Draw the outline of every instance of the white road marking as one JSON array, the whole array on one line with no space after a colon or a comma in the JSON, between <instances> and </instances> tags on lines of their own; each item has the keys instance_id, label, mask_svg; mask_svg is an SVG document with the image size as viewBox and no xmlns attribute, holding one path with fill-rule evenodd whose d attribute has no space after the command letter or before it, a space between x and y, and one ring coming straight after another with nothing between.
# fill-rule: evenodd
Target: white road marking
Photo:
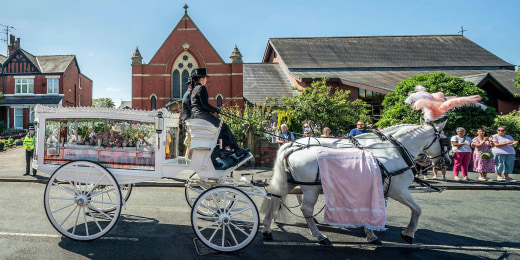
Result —
<instances>
[{"instance_id":1,"label":"white road marking","mask_svg":"<svg viewBox=\"0 0 520 260\"><path fill-rule=\"evenodd\" d=\"M29 233L25 233L5 232L0 232L0 238L1 236L14 237L26 237L47 238L61 238L64 236L52 234L45 234ZM125 237L101 237L100 240L109 240L126 241L139 242L139 238Z\"/></svg>"},{"instance_id":2,"label":"white road marking","mask_svg":"<svg viewBox=\"0 0 520 260\"><path fill-rule=\"evenodd\" d=\"M466 250L489 251L506 251L508 252L515 251L515 253L520 253L520 248L512 247L493 247L471 246L459 246L439 245L417 244L411 244L413 245L395 243L389 242L385 242L380 246L368 244L348 243L333 242L334 247L344 247L364 249L373 249L381 247L386 248L405 248L428 249L457 250ZM263 244L265 245L280 246L303 246L316 247L323 246L317 243L301 242L274 242L264 241Z\"/></svg>"}]
</instances>

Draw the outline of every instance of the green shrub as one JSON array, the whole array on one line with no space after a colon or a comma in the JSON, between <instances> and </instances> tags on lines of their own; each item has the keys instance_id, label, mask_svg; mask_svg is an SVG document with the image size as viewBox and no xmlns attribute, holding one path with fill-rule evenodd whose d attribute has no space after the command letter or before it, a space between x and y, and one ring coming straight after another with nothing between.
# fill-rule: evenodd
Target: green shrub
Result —
<instances>
[{"instance_id":1,"label":"green shrub","mask_svg":"<svg viewBox=\"0 0 520 260\"><path fill-rule=\"evenodd\" d=\"M496 117L493 124L489 126L486 130L489 135L493 135L497 133L498 126L506 126L507 131L506 133L514 138L514 140L520 140L520 110L517 110L505 115L500 115ZM516 151L520 151L520 145L516 145Z\"/></svg>"},{"instance_id":2,"label":"green shrub","mask_svg":"<svg viewBox=\"0 0 520 260\"><path fill-rule=\"evenodd\" d=\"M14 142L14 144L18 146L23 145L23 140L21 139L16 139Z\"/></svg>"},{"instance_id":3,"label":"green shrub","mask_svg":"<svg viewBox=\"0 0 520 260\"><path fill-rule=\"evenodd\" d=\"M3 150L5 145L4 141L2 140L0 140L0 150Z\"/></svg>"}]
</instances>

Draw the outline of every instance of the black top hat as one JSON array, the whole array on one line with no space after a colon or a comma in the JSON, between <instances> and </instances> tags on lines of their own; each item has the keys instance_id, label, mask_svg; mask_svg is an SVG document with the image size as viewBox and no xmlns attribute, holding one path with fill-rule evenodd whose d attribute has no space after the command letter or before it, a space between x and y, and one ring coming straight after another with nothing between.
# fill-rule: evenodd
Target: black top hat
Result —
<instances>
[{"instance_id":1,"label":"black top hat","mask_svg":"<svg viewBox=\"0 0 520 260\"><path fill-rule=\"evenodd\" d=\"M210 77L207 75L207 71L206 68L198 68L194 70L193 69L191 76L194 77L200 77L198 78L205 77Z\"/></svg>"},{"instance_id":2,"label":"black top hat","mask_svg":"<svg viewBox=\"0 0 520 260\"><path fill-rule=\"evenodd\" d=\"M35 127L33 126L29 126L29 128L27 129L31 130L35 130Z\"/></svg>"}]
</instances>

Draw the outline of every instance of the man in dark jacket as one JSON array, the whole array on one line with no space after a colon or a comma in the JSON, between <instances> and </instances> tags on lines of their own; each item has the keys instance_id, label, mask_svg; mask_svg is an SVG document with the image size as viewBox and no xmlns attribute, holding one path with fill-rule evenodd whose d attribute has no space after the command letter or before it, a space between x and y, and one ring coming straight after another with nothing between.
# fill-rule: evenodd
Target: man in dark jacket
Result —
<instances>
[{"instance_id":1,"label":"man in dark jacket","mask_svg":"<svg viewBox=\"0 0 520 260\"><path fill-rule=\"evenodd\" d=\"M192 71L192 81L193 87L191 96L192 118L196 118L203 119L212 123L215 127L219 127L220 123L220 119L218 119L218 114L219 110L208 103L208 93L205 85L207 81L208 76L205 68L200 68ZM241 149L238 145L236 140L229 128L227 124L223 123L222 126L219 137L222 140L224 147L229 146L238 158L242 158L249 153L249 149Z\"/></svg>"}]
</instances>

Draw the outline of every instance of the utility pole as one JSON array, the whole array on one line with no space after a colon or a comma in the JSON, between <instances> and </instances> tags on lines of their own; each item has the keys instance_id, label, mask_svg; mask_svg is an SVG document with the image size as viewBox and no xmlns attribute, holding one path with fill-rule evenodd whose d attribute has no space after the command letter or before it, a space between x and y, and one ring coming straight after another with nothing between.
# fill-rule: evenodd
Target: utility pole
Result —
<instances>
[{"instance_id":1,"label":"utility pole","mask_svg":"<svg viewBox=\"0 0 520 260\"><path fill-rule=\"evenodd\" d=\"M466 31L468 30L464 30L463 26L461 26L461 31L458 32L461 33L462 37L464 35L464 31Z\"/></svg>"},{"instance_id":2,"label":"utility pole","mask_svg":"<svg viewBox=\"0 0 520 260\"><path fill-rule=\"evenodd\" d=\"M12 26L0 24L0 27L3 27L3 33L4 31L6 36L5 39L0 39L1 40L5 42L6 44L7 55L6 56L10 55L9 54L8 48L9 42L8 44L9 36L9 30L12 29L10 30L14 30L16 29Z\"/></svg>"}]
</instances>

